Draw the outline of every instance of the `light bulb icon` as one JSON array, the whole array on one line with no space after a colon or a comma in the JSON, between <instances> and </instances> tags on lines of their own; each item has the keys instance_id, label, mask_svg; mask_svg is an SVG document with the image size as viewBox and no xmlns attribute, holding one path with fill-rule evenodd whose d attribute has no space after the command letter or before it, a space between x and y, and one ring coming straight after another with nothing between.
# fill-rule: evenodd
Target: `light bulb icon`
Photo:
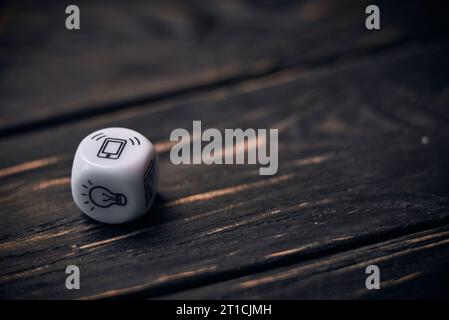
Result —
<instances>
[{"instance_id":1,"label":"light bulb icon","mask_svg":"<svg viewBox=\"0 0 449 320\"><path fill-rule=\"evenodd\" d=\"M101 186L93 186L92 182L88 179L89 187L85 185L82 186L86 189L86 193L82 193L82 195L90 199L84 202L84 204L88 204L92 203L94 205L90 209L92 212L95 208L95 206L102 208L107 208L113 205L125 206L127 202L127 198L124 194L111 192L110 190L105 187Z\"/></svg>"}]
</instances>

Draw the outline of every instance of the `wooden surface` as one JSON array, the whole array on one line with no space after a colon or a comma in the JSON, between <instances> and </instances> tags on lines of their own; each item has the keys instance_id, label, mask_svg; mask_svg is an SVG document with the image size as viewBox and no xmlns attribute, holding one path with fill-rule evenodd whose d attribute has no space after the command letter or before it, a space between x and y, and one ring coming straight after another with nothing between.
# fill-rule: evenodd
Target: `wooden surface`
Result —
<instances>
[{"instance_id":1,"label":"wooden surface","mask_svg":"<svg viewBox=\"0 0 449 320\"><path fill-rule=\"evenodd\" d=\"M138 2L125 7L112 0L108 5L80 1L81 31L67 31L64 27L64 2L46 3L11 2L3 5L0 21L0 297L6 299L34 298L184 298L436 298L449 297L449 115L449 63L448 20L436 4L416 1L380 1L382 30L369 32L364 26L364 1L288 1L277 5L266 1L168 2ZM90 132L107 126L126 126L147 136L156 146L160 159L160 185L155 205L144 218L126 225L111 226L98 223L83 215L72 201L70 190L71 165L77 145ZM259 176L256 165L172 165L169 158L171 131L176 128L191 128L193 120L201 120L204 128L279 128L279 172L273 176ZM66 290L64 268L73 263L81 268L81 290ZM376 263L381 271L381 290L370 291L365 288L365 267Z\"/></svg>"}]
</instances>

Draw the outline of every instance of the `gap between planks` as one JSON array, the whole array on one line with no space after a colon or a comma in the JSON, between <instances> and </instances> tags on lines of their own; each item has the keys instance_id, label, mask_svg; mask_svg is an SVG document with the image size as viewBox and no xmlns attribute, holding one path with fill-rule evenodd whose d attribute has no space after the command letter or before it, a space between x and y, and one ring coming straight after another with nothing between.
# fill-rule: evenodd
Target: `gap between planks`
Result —
<instances>
[{"instance_id":1,"label":"gap between planks","mask_svg":"<svg viewBox=\"0 0 449 320\"><path fill-rule=\"evenodd\" d=\"M352 238L348 237L336 240L327 244L322 248L314 248L313 244L309 246L291 249L290 252L284 251L280 254L274 253L266 256L266 261L239 267L238 269L215 272L216 266L206 266L199 269L166 276L165 279L169 279L172 281L153 281L135 286L112 290L80 298L84 299L152 298L153 298L197 288L238 278L268 271L338 254L339 254L403 237L412 236L417 233L417 238L408 239L404 241L411 243L419 241L427 241L441 235L448 235L449 231L440 232L435 235L422 235L422 233L429 232L436 228L445 227L449 226L449 216L438 221L425 222L403 228L399 227L379 234L362 236L358 238ZM435 246L448 243L449 239L445 239L431 244L427 244L415 250L423 250ZM379 257L368 260L371 262L379 262L386 257ZM396 255L401 255L399 251ZM185 276L188 274L193 276Z\"/></svg>"}]
</instances>

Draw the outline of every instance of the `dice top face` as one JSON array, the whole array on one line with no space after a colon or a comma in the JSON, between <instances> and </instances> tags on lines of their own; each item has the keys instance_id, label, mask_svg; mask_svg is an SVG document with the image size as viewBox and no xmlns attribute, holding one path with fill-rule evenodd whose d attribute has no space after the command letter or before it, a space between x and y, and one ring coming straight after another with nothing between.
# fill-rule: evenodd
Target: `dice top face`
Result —
<instances>
[{"instance_id":1,"label":"dice top face","mask_svg":"<svg viewBox=\"0 0 449 320\"><path fill-rule=\"evenodd\" d=\"M139 217L147 212L153 202L156 192L158 173L157 157L155 149L151 142L138 132L124 128L105 128L92 133L83 139L76 152L72 169L72 194L75 202L82 211L93 219L107 223L123 223Z\"/></svg>"},{"instance_id":2,"label":"dice top face","mask_svg":"<svg viewBox=\"0 0 449 320\"><path fill-rule=\"evenodd\" d=\"M148 148L153 148L152 144L144 136L137 132L126 128L106 128L94 132L87 136L80 144L79 149L83 158L87 161L97 166L118 167L128 166L140 161L140 157L145 156L141 153Z\"/></svg>"}]
</instances>

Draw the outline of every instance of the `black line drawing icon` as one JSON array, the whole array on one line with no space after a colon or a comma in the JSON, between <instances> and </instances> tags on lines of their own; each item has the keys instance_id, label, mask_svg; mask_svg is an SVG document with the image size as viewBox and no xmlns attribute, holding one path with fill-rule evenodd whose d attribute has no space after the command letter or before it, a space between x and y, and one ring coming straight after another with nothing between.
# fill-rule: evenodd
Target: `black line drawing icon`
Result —
<instances>
[{"instance_id":1,"label":"black line drawing icon","mask_svg":"<svg viewBox=\"0 0 449 320\"><path fill-rule=\"evenodd\" d=\"M91 137L91 139L97 138L94 140L98 141L103 138L107 136L105 134L101 132L101 133L96 134Z\"/></svg>"},{"instance_id":2,"label":"black line drawing icon","mask_svg":"<svg viewBox=\"0 0 449 320\"><path fill-rule=\"evenodd\" d=\"M133 137L136 141L137 144L140 145L140 141L137 137ZM129 140L132 144L134 147L135 144L133 139L129 138Z\"/></svg>"},{"instance_id":3,"label":"black line drawing icon","mask_svg":"<svg viewBox=\"0 0 449 320\"><path fill-rule=\"evenodd\" d=\"M144 180L145 198L145 205L148 206L149 202L153 195L153 190L152 192L154 175L155 164L153 160L152 159L146 170L145 171L143 179Z\"/></svg>"},{"instance_id":4,"label":"black line drawing icon","mask_svg":"<svg viewBox=\"0 0 449 320\"><path fill-rule=\"evenodd\" d=\"M92 182L89 179L88 182L89 186L83 184L82 186L86 189L86 193L82 193L81 195L90 199L83 202L85 205L92 203L93 206L91 206L90 211L93 211L95 208L95 206L102 208L107 208L113 205L124 206L127 204L127 199L125 195L120 193L114 193L105 187L101 186L93 186Z\"/></svg>"},{"instance_id":5,"label":"black line drawing icon","mask_svg":"<svg viewBox=\"0 0 449 320\"><path fill-rule=\"evenodd\" d=\"M101 158L114 159L118 159L120 156L127 142L126 140L114 138L106 138L103 143L97 155L97 156ZM95 140L101 139L101 135L100 137Z\"/></svg>"},{"instance_id":6,"label":"black line drawing icon","mask_svg":"<svg viewBox=\"0 0 449 320\"><path fill-rule=\"evenodd\" d=\"M107 138L103 142L99 151L98 152L97 156L101 158L112 159L119 159L120 156L128 141L124 139L114 138L110 138L102 132L98 132L100 133L96 133L90 137L92 141L93 140L99 141L102 139ZM140 140L135 136L128 139L133 146L138 145L140 146L141 144Z\"/></svg>"}]
</instances>

